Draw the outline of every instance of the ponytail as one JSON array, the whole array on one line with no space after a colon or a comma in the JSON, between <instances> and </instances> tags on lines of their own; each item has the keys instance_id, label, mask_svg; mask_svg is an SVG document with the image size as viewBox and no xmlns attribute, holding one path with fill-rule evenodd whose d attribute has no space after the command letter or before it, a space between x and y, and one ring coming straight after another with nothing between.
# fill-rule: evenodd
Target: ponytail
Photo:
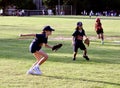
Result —
<instances>
[{"instance_id":1,"label":"ponytail","mask_svg":"<svg viewBox=\"0 0 120 88\"><path fill-rule=\"evenodd\" d=\"M79 30L78 26L77 28L76 26L75 30Z\"/></svg>"}]
</instances>

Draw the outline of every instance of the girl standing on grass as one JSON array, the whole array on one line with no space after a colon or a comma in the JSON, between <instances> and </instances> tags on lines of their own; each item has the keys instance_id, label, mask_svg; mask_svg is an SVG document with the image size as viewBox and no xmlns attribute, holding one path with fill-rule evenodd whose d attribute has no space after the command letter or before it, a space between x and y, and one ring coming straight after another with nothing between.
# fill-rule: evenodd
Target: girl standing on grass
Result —
<instances>
[{"instance_id":1,"label":"girl standing on grass","mask_svg":"<svg viewBox=\"0 0 120 88\"><path fill-rule=\"evenodd\" d=\"M75 32L72 34L73 38L72 42L74 54L73 52L73 60L76 60L76 57L78 50L79 47L82 51L83 49L83 58L86 58L84 59L89 60L88 56L87 55L87 50L83 42L83 37L87 38L87 37L84 30L82 24L83 26L82 22L78 22L77 25Z\"/></svg>"},{"instance_id":2,"label":"girl standing on grass","mask_svg":"<svg viewBox=\"0 0 120 88\"><path fill-rule=\"evenodd\" d=\"M45 62L48 58L48 56L45 52L41 50L42 46L45 45L45 47L52 49L52 46L51 46L47 44L48 42L48 36L49 36L53 33L51 32L55 30L49 26L45 26L47 27L44 27L43 32L40 34L22 34L19 36L34 36L35 38L31 43L29 48L30 50L30 51L36 59L37 60L33 65L27 72L27 74L37 75L41 75L42 73L40 69L39 70L39 66Z\"/></svg>"},{"instance_id":3,"label":"girl standing on grass","mask_svg":"<svg viewBox=\"0 0 120 88\"><path fill-rule=\"evenodd\" d=\"M98 39L101 39L101 43L104 44L104 37L103 33L105 33L103 31L102 24L100 20L100 18L96 18L95 29L95 30L97 34Z\"/></svg>"}]
</instances>

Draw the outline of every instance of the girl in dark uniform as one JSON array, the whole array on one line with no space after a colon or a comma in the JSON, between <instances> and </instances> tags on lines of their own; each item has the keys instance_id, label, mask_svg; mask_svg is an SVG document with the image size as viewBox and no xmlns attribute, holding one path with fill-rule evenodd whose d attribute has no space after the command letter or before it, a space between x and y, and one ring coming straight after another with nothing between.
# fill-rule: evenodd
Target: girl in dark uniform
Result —
<instances>
[{"instance_id":1,"label":"girl in dark uniform","mask_svg":"<svg viewBox=\"0 0 120 88\"><path fill-rule=\"evenodd\" d=\"M53 29L49 26L45 26L47 27L44 27L43 32L40 34L21 34L21 36L33 36L36 38L31 42L30 47L30 49L29 47L30 51L36 59L37 60L33 65L27 72L27 74L31 74L35 75L33 74L37 75L41 75L42 73L39 68L39 66L45 62L48 58L48 56L45 52L41 50L42 46L45 45L45 47L52 49L52 46L51 46L47 44L48 42L48 36L52 34L52 30L53 31L55 30Z\"/></svg>"},{"instance_id":2,"label":"girl in dark uniform","mask_svg":"<svg viewBox=\"0 0 120 88\"><path fill-rule=\"evenodd\" d=\"M76 57L78 50L79 47L82 51L83 49L83 56L86 60L90 60L89 59L87 55L87 50L83 42L83 37L87 38L87 37L84 30L82 26L82 22L78 22L77 25L75 32L72 34L73 38L72 43L74 52L73 55L73 60L76 60Z\"/></svg>"},{"instance_id":3,"label":"girl in dark uniform","mask_svg":"<svg viewBox=\"0 0 120 88\"><path fill-rule=\"evenodd\" d=\"M105 33L103 31L102 24L100 20L100 18L96 18L95 28L96 34L97 32L98 39L101 39L101 43L104 44L104 37L103 33Z\"/></svg>"}]
</instances>

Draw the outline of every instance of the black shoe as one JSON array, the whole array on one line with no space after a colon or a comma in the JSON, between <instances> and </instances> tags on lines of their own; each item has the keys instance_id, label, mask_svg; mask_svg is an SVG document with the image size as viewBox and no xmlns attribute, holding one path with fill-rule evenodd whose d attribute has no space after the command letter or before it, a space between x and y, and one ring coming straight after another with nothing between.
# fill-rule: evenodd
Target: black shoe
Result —
<instances>
[{"instance_id":1,"label":"black shoe","mask_svg":"<svg viewBox=\"0 0 120 88\"><path fill-rule=\"evenodd\" d=\"M89 60L88 56L83 56L88 62Z\"/></svg>"},{"instance_id":2,"label":"black shoe","mask_svg":"<svg viewBox=\"0 0 120 88\"><path fill-rule=\"evenodd\" d=\"M77 58L73 58L73 61L77 60L75 59Z\"/></svg>"}]
</instances>

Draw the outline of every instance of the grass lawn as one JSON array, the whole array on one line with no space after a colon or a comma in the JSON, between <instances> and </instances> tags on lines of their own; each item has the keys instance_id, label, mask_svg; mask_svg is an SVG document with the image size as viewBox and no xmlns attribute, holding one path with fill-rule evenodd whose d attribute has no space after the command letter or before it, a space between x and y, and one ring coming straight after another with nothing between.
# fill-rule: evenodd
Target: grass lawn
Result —
<instances>
[{"instance_id":1,"label":"grass lawn","mask_svg":"<svg viewBox=\"0 0 120 88\"><path fill-rule=\"evenodd\" d=\"M21 17L2 17L1 15L0 20L0 88L120 88L120 17L100 17L103 25L105 37L105 44L101 46L100 40L96 39L96 34L94 30L95 17L90 18L86 16L43 16ZM24 33L41 33L42 28L46 25L51 25L54 29L55 27L55 32L53 32L53 34L49 39L49 43L50 45L54 45L58 43L63 43L63 47L59 50L56 52L52 52L52 51L48 49L43 47L43 50L48 53L49 57L49 59L40 67L43 73L41 76L26 75L26 72L31 66L35 61L34 57L32 55L29 51L29 45L33 38L26 37L25 39L19 39L19 34ZM88 54L91 60L90 61L86 61L82 56L82 51L79 50L79 54L77 55L77 59L76 61L72 61L72 53L71 36L75 28L78 21L82 21L83 23L83 28L85 29L86 33L90 39L91 40L90 47L87 47L88 50Z\"/></svg>"}]
</instances>

